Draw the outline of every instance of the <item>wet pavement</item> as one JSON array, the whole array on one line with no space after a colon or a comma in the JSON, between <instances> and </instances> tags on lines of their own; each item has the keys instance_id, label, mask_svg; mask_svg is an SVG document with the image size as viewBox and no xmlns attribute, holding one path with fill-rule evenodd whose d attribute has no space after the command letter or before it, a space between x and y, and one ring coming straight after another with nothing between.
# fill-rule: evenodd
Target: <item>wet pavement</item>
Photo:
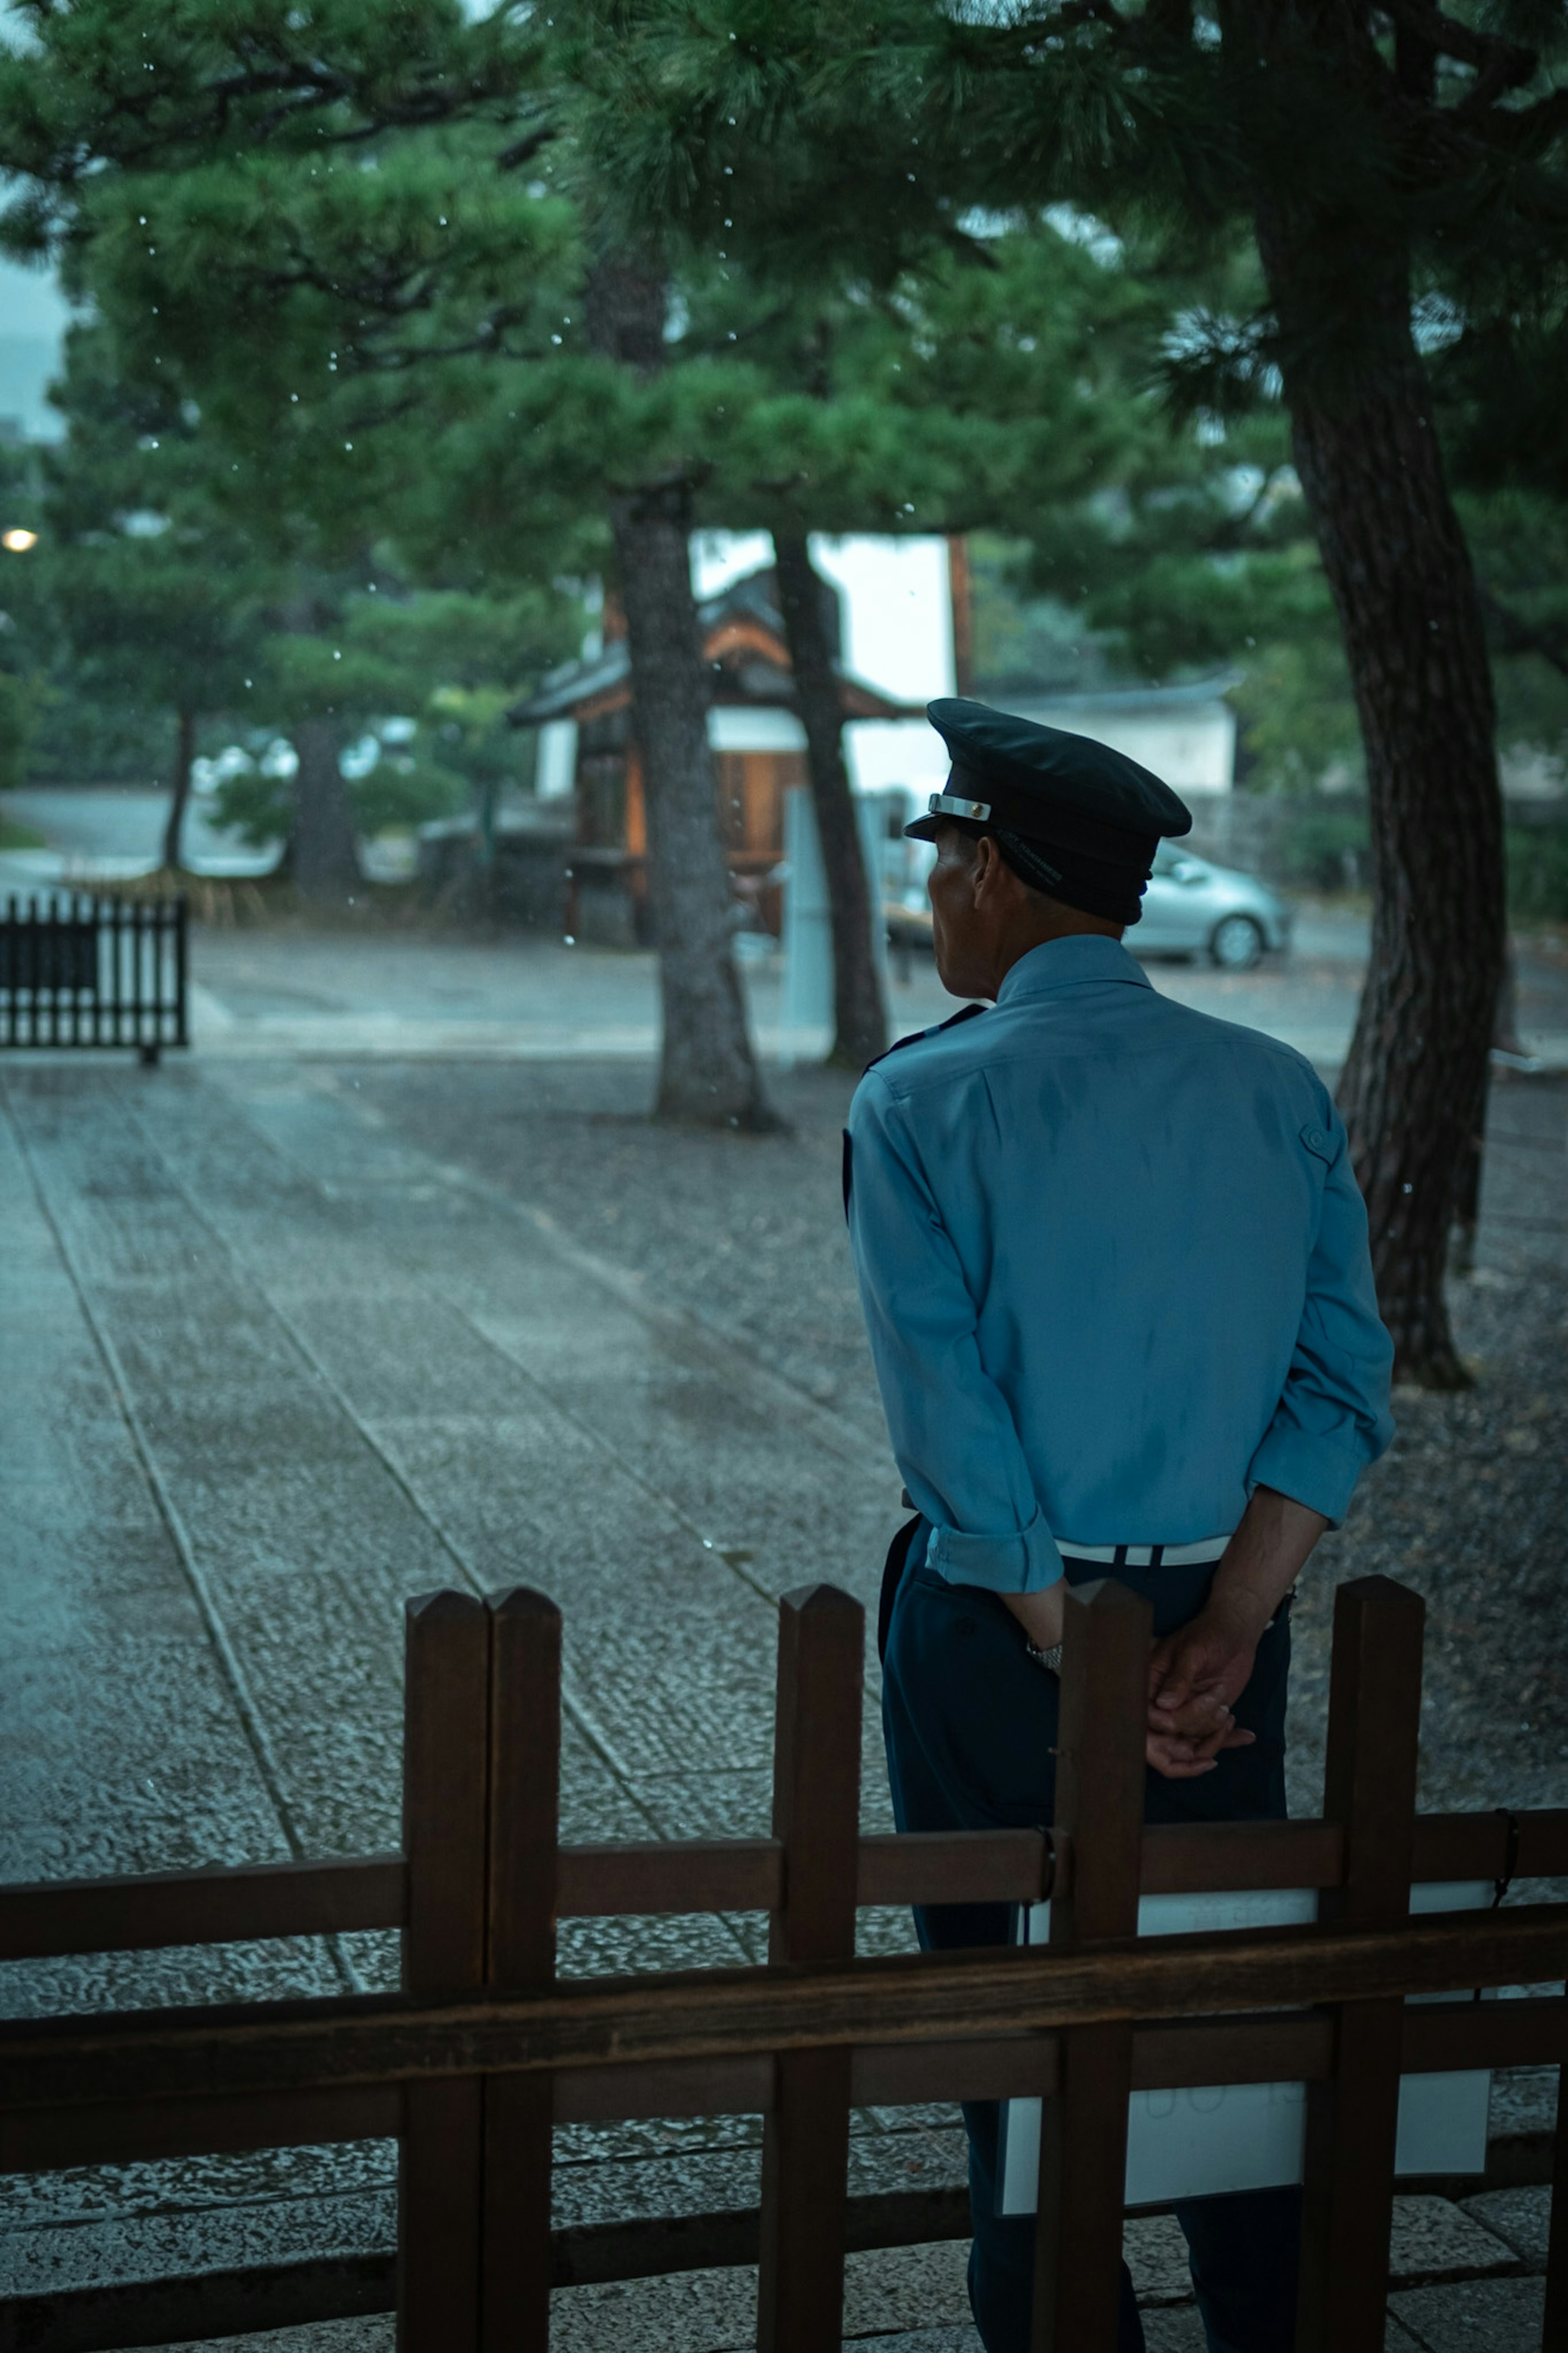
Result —
<instances>
[{"instance_id":1,"label":"wet pavement","mask_svg":"<svg viewBox=\"0 0 1568 2353\"><path fill-rule=\"evenodd\" d=\"M332 1060L363 1055L425 1059L577 1060L651 1056L658 1039L658 976L653 955L522 935L465 938L386 925L334 933L279 927L197 930L193 958L192 1020L198 1051L226 1060L279 1055ZM1149 958L1153 985L1184 1003L1282 1038L1321 1066L1338 1066L1350 1043L1367 949L1366 917L1346 909L1306 904L1298 912L1294 948L1246 974L1222 974L1203 959ZM1548 936L1520 944L1520 1019L1526 1044L1552 1068L1568 1068L1568 944ZM784 1028L783 959L762 936L744 942L742 971L760 1052L770 1063L818 1060L830 1042L824 1032ZM928 954L894 960L889 993L893 1034L901 1035L948 1018L957 1004L942 989Z\"/></svg>"},{"instance_id":2,"label":"wet pavement","mask_svg":"<svg viewBox=\"0 0 1568 2353\"><path fill-rule=\"evenodd\" d=\"M0 1075L0 1307L23 1377L7 1382L0 1583L10 1643L0 1707L0 1875L11 1880L371 1851L397 1843L402 1599L436 1585L542 1585L566 1612L565 1838L751 1832L766 1827L776 1594L826 1577L869 1602L899 1504L844 1261L832 1166L846 1082L816 1071L774 1079L794 1132L769 1140L670 1135L647 1126L647 1062L545 1056L531 1069L377 1053L355 1060L205 1051L150 1073L97 1058L13 1059ZM1504 1558L1523 1607L1542 1579L1561 1416L1563 1085L1536 1081L1498 1090L1479 1287L1467 1287L1467 1337L1496 1374L1469 1401L1407 1404L1408 1448L1335 1546L1331 1577L1375 1562L1401 1573L1454 1450L1471 1443L1515 1483L1477 1494L1474 1546L1507 1493ZM0 2180L0 2295L386 2248L392 2230L392 2149L374 2145ZM0 1968L0 2001L12 2014L389 1984L393 1940L363 1936ZM1540 2222L1479 2201L1409 2220L1389 2342L1436 2352L1524 2342ZM1427 1802L1564 1801L1560 1693L1553 1684L1500 1726L1482 1635L1450 1617L1436 1583ZM563 2131L558 2147L557 2221L590 2221L754 2201L757 2119ZM749 2343L748 2276L736 2273L558 2294L562 2344L719 2350ZM846 2326L922 2353L973 2353L956 2247L859 2258ZM758 1957L761 1921L571 1923L561 1962L571 1972ZM854 2188L950 2186L962 2179L962 2140L951 2110L858 2116ZM1154 2353L1197 2347L1180 2266L1152 2224L1133 2231ZM1312 1803L1323 1630L1306 1610L1297 1706L1298 1803ZM1542 2074L1500 2084L1493 2121L1532 2147L1549 2128L1553 2085ZM390 2327L373 2318L261 2341L381 2353ZM316 988L340 942L286 958L266 946L268 985ZM864 1821L887 1827L885 1780L868 1709ZM257 943L237 933L199 966L217 995ZM902 1917L861 1915L868 1950L904 1945ZM1170 967L1173 985L1225 988L1221 976Z\"/></svg>"},{"instance_id":3,"label":"wet pavement","mask_svg":"<svg viewBox=\"0 0 1568 2353\"><path fill-rule=\"evenodd\" d=\"M3 1590L12 1648L0 1722L0 1875L15 1880L384 1850L398 1842L401 1601L437 1584L543 1586L567 1613L563 1834L569 1839L693 1835L766 1827L775 1595L808 1577L832 1577L868 1600L899 1500L885 1447L595 1262L524 1209L408 1147L294 1072L245 1069L215 1086L186 1067L149 1073L56 1063L6 1071L0 1164L7 1324L30 1377L10 1390ZM0 2185L0 2291L113 2277L256 2260L256 2247L383 2243L390 2228L391 2150L107 2169ZM14 2014L394 1983L392 1939L362 1936L319 1943L11 1966L0 1972L0 2000ZM560 2220L602 2220L754 2200L757 2132L746 2125L576 2129L561 2137ZM567 1972L760 1958L760 1921L580 1922L562 1933ZM856 2186L889 2189L953 2175L952 2118L861 2117ZM870 1712L866 1818L889 1824ZM905 1942L907 1928L868 1915L872 1942Z\"/></svg>"},{"instance_id":4,"label":"wet pavement","mask_svg":"<svg viewBox=\"0 0 1568 2353\"><path fill-rule=\"evenodd\" d=\"M133 786L101 786L63 788L21 786L6 793L6 814L43 837L47 849L0 853L0 892L35 889L59 882L80 885L132 878L154 871L161 863L169 794ZM278 862L278 848L252 850L237 833L213 823L214 803L196 794L188 804L181 844L187 871L204 875L250 876L269 873Z\"/></svg>"}]
</instances>

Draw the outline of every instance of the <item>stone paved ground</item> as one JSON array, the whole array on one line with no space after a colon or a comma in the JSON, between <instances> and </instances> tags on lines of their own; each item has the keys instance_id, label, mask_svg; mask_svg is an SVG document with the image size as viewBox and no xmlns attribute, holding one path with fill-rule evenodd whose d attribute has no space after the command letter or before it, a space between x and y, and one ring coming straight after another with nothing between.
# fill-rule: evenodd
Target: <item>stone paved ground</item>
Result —
<instances>
[{"instance_id":1,"label":"stone paved ground","mask_svg":"<svg viewBox=\"0 0 1568 2353\"><path fill-rule=\"evenodd\" d=\"M9 1345L0 1578L11 1668L0 1694L0 1874L9 1879L362 1851L396 1841L400 1599L437 1582L543 1584L566 1609L568 1694L563 1829L569 1839L752 1831L765 1821L773 1596L806 1577L829 1576L869 1601L898 1501L853 1308L835 1201L840 1082L811 1072L778 1083L795 1131L778 1139L663 1137L645 1126L646 1065L312 1063L245 1058L145 1073L84 1062L9 1068L0 1132L0 1287ZM1536 1081L1498 1090L1480 1275L1458 1303L1483 1380L1467 1398L1404 1401L1402 1439L1329 1554L1334 1576L1383 1565L1424 1585L1434 1615L1424 1775L1427 1802L1565 1801L1568 1708L1549 1641L1564 1509L1563 1086ZM390 2151L374 2147L0 2182L0 2294L384 2245L390 2227ZM1389 2343L1436 2353L1526 2344L1543 2244L1542 2192L1405 2207ZM0 2004L15 2012L387 1982L386 1939L3 1968ZM564 2133L558 2182L563 2221L752 2201L757 2134L745 2120ZM714 2352L749 2341L746 2274L561 2293L561 2343ZM937 2353L972 2347L955 2248L857 2259L847 2326ZM563 1939L569 1969L728 1960L758 1951L758 1921L578 1924ZM961 2140L946 2111L857 2118L857 2189L956 2180ZM1168 2222L1129 2226L1157 2353L1197 2345ZM1328 1576L1304 1610L1296 1718L1299 1805L1310 1808ZM1521 2146L1546 2125L1552 2086L1529 2078L1500 2086L1497 2112ZM253 2342L380 2353L391 2334L374 2319ZM866 1820L886 1821L880 1760L868 1737ZM902 1922L870 1918L868 1941L900 1941Z\"/></svg>"}]
</instances>

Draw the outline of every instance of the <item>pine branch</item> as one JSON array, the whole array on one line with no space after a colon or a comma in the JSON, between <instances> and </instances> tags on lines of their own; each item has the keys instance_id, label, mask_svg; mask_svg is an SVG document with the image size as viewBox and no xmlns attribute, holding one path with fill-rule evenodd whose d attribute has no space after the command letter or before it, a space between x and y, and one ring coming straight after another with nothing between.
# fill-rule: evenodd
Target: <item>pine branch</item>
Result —
<instances>
[{"instance_id":1,"label":"pine branch","mask_svg":"<svg viewBox=\"0 0 1568 2353\"><path fill-rule=\"evenodd\" d=\"M515 171L531 160L545 146L560 135L560 126L552 121L542 121L496 158L496 169L504 172Z\"/></svg>"},{"instance_id":2,"label":"pine branch","mask_svg":"<svg viewBox=\"0 0 1568 2353\"><path fill-rule=\"evenodd\" d=\"M943 221L939 225L941 242L968 265L994 272L999 270L1001 265L985 239L975 237L954 222Z\"/></svg>"},{"instance_id":3,"label":"pine branch","mask_svg":"<svg viewBox=\"0 0 1568 2353\"><path fill-rule=\"evenodd\" d=\"M689 357L718 358L731 356L743 345L769 334L790 316L794 303L787 300L742 322L739 328L710 335L687 334L682 344L683 354Z\"/></svg>"},{"instance_id":4,"label":"pine branch","mask_svg":"<svg viewBox=\"0 0 1568 2353\"><path fill-rule=\"evenodd\" d=\"M1476 68L1477 79L1473 86L1450 111L1457 120L1470 120L1490 111L1500 96L1531 79L1540 63L1537 53L1508 39L1462 23L1445 14L1435 0L1377 0L1381 10L1418 49Z\"/></svg>"},{"instance_id":5,"label":"pine branch","mask_svg":"<svg viewBox=\"0 0 1568 2353\"><path fill-rule=\"evenodd\" d=\"M1534 653L1564 677L1568 677L1568 628L1551 628L1531 622L1482 584L1479 589L1483 608L1498 632L1501 650L1508 654Z\"/></svg>"},{"instance_id":6,"label":"pine branch","mask_svg":"<svg viewBox=\"0 0 1568 2353\"><path fill-rule=\"evenodd\" d=\"M560 356L550 345L528 346L508 345L504 341L505 325L514 322L514 317L482 321L471 337L441 344L405 345L380 352L364 345L348 347L349 373L359 375L408 372L430 362L476 356L515 362L542 363Z\"/></svg>"},{"instance_id":7,"label":"pine branch","mask_svg":"<svg viewBox=\"0 0 1568 2353\"><path fill-rule=\"evenodd\" d=\"M1568 131L1568 86L1562 86L1529 106L1494 111L1488 123L1489 136L1495 142L1506 144L1517 153L1546 144Z\"/></svg>"}]
</instances>

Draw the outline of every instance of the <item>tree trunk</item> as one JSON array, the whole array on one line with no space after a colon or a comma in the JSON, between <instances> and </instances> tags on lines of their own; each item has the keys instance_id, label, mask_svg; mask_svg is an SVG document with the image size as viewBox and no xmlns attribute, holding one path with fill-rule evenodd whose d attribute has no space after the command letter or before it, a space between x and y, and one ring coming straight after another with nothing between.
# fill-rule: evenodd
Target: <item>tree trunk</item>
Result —
<instances>
[{"instance_id":1,"label":"tree trunk","mask_svg":"<svg viewBox=\"0 0 1568 2353\"><path fill-rule=\"evenodd\" d=\"M196 727L195 713L183 709L177 714L176 744L170 805L163 837L162 865L166 871L175 872L181 870L184 824L190 798Z\"/></svg>"},{"instance_id":2,"label":"tree trunk","mask_svg":"<svg viewBox=\"0 0 1568 2353\"><path fill-rule=\"evenodd\" d=\"M689 571L690 483L682 478L628 490L611 499L611 522L620 572L632 676L636 732L643 760L650 862L649 889L659 955L663 1032L656 1116L756 1131L773 1127L753 1058L734 956L731 889L718 828L717 786L706 728L710 696ZM655 269L618 256L595 267L587 311L595 348L649 375L664 365L665 286Z\"/></svg>"},{"instance_id":3,"label":"tree trunk","mask_svg":"<svg viewBox=\"0 0 1568 2353\"><path fill-rule=\"evenodd\" d=\"M1446 483L1423 370L1411 336L1409 263L1403 254L1361 258L1346 270L1343 243L1307 221L1259 218L1259 246L1278 317L1296 462L1342 628L1366 754L1373 869L1373 953L1340 1097L1369 1215L1380 1305L1396 1345L1396 1377L1440 1388L1468 1384L1450 1334L1443 1285L1449 1231L1484 1120L1489 1052L1504 949L1502 832L1491 679L1475 575Z\"/></svg>"},{"instance_id":4,"label":"tree trunk","mask_svg":"<svg viewBox=\"0 0 1568 2353\"><path fill-rule=\"evenodd\" d=\"M775 529L773 534L783 615L807 745L808 772L829 895L835 976L835 1039L828 1060L858 1072L888 1048L888 1025L873 942L873 919L880 916L879 902L875 908L843 752L839 688L823 611L824 585L811 564L806 535Z\"/></svg>"},{"instance_id":5,"label":"tree trunk","mask_svg":"<svg viewBox=\"0 0 1568 2353\"><path fill-rule=\"evenodd\" d=\"M322 905L353 901L363 886L352 807L339 763L342 742L342 727L334 717L315 717L298 723L290 732L300 763L294 782L294 827L289 866L294 882L303 896Z\"/></svg>"}]
</instances>

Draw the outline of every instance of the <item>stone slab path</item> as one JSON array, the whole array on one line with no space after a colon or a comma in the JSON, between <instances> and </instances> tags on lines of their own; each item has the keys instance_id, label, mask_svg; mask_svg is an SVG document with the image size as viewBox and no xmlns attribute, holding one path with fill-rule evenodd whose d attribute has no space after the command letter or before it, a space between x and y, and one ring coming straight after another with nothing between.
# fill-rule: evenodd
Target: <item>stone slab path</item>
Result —
<instances>
[{"instance_id":1,"label":"stone slab path","mask_svg":"<svg viewBox=\"0 0 1568 2353\"><path fill-rule=\"evenodd\" d=\"M382 1113L297 1064L240 1060L144 1072L60 1060L0 1077L0 1324L6 1335L0 1568L9 1669L0 1684L0 1875L10 1880L368 1852L397 1842L402 1601L437 1584L542 1586L565 1611L567 1695L562 1830L568 1839L750 1832L766 1827L775 1597L822 1577L871 1602L900 1485L879 1435L571 1240L549 1214L401 1137ZM392 2233L392 2148L374 2145L0 2180L0 2295L384 2248ZM1389 2343L1440 2353L1524 2344L1545 2239L1538 2191L1505 2203L1404 2200ZM0 1968L0 2006L12 2014L387 1985L395 1966L390 1937L360 1937ZM757 2120L574 2128L559 2137L558 2220L590 2221L754 2201ZM557 2338L573 2351L647 2345L715 2353L750 2344L750 2275L737 2272L560 2293ZM918 2353L973 2353L959 2246L855 2258L846 2328ZM573 1923L562 1936L566 1971L731 1962L761 1955L760 1919ZM951 2110L866 2112L853 2137L857 2190L945 2185L963 2179L962 2137ZM1186 2353L1199 2339L1173 2223L1129 2224L1154 2353ZM250 2340L322 2353L382 2353L390 2325L375 2318ZM868 1706L863 1819L886 1827L885 1777ZM861 1915L868 1950L907 1944L902 1916Z\"/></svg>"}]
</instances>

